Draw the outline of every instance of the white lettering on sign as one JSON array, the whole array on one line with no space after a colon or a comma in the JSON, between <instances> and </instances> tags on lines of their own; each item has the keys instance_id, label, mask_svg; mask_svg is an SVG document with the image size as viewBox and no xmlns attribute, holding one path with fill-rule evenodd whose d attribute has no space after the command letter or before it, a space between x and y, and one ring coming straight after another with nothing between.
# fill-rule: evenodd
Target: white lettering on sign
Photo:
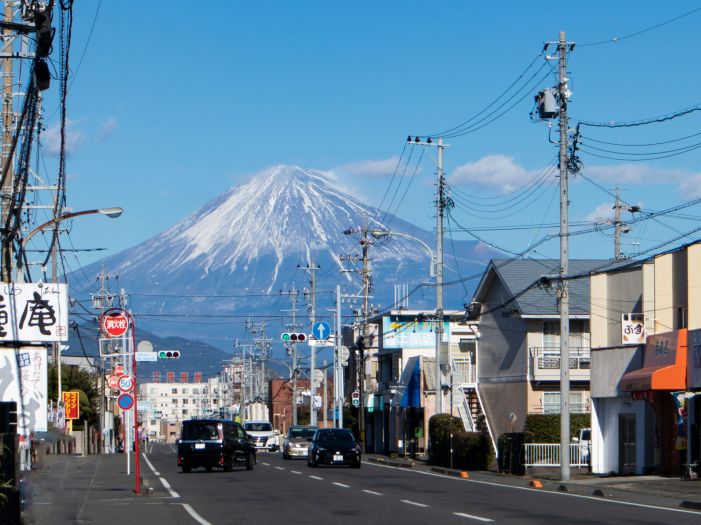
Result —
<instances>
[{"instance_id":1,"label":"white lettering on sign","mask_svg":"<svg viewBox=\"0 0 701 525\"><path fill-rule=\"evenodd\" d=\"M113 318L107 318L105 322L106 329L119 329L123 330L127 329L127 320L123 318L111 319Z\"/></svg>"}]
</instances>

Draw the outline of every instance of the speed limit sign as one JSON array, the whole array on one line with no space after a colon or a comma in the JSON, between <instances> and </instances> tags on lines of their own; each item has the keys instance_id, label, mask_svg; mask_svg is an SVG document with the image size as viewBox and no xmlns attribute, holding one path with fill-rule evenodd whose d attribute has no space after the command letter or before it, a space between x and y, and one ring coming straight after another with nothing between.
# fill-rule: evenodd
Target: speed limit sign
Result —
<instances>
[{"instance_id":1,"label":"speed limit sign","mask_svg":"<svg viewBox=\"0 0 701 525\"><path fill-rule=\"evenodd\" d=\"M122 375L118 381L118 386L119 390L126 393L131 391L133 387L133 377L126 375Z\"/></svg>"}]
</instances>

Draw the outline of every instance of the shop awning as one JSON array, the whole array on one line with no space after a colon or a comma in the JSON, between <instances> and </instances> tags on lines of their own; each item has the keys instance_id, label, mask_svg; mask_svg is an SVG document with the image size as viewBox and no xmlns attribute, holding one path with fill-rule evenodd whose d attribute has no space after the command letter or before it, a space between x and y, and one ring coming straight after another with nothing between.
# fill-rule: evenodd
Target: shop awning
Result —
<instances>
[{"instance_id":1,"label":"shop awning","mask_svg":"<svg viewBox=\"0 0 701 525\"><path fill-rule=\"evenodd\" d=\"M619 386L620 390L628 392L633 392L651 390L686 390L687 386L686 377L687 369L687 346L686 329L667 334L661 334L650 336L646 344L644 363L644 367L627 373L622 376Z\"/></svg>"}]
</instances>

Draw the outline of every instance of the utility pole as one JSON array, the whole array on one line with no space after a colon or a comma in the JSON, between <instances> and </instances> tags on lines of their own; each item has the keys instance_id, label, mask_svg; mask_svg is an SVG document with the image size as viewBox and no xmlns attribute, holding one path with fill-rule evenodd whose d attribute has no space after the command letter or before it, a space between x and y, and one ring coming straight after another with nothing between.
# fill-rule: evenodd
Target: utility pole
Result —
<instances>
[{"instance_id":1,"label":"utility pole","mask_svg":"<svg viewBox=\"0 0 701 525\"><path fill-rule=\"evenodd\" d=\"M316 354L316 346L310 344L310 425L317 425L317 412L315 408L315 395L316 391L315 384ZM315 273L320 267L315 264L314 254L312 251L310 264L304 266L298 265L298 268L306 270L310 272L311 278L310 282L311 286L311 299L310 322L313 327L316 316L316 280Z\"/></svg>"},{"instance_id":2,"label":"utility pole","mask_svg":"<svg viewBox=\"0 0 701 525\"><path fill-rule=\"evenodd\" d=\"M343 370L341 359L342 336L341 315L341 294L340 285L336 285L336 313L335 311L336 328L335 332L336 336L336 340L334 356L334 385L333 420L335 428L343 428L343 415L344 401L342 380Z\"/></svg>"},{"instance_id":3,"label":"utility pole","mask_svg":"<svg viewBox=\"0 0 701 525\"><path fill-rule=\"evenodd\" d=\"M293 414L293 425L297 425L298 417L297 392L297 355L296 342L291 342L292 362L292 374L293 392L292 396ZM293 332L297 329L296 316L297 291L295 290L294 283L290 293L291 307L291 313L292 321L289 327Z\"/></svg>"},{"instance_id":4,"label":"utility pole","mask_svg":"<svg viewBox=\"0 0 701 525\"><path fill-rule=\"evenodd\" d=\"M443 173L443 142L442 137L438 137L437 166L437 196L436 229L436 322L435 362L436 372L435 378L436 384L436 399L435 414L443 414L442 375L440 366L441 348L443 332L443 225L445 200L444 195L445 183Z\"/></svg>"},{"instance_id":5,"label":"utility pole","mask_svg":"<svg viewBox=\"0 0 701 525\"><path fill-rule=\"evenodd\" d=\"M567 72L567 54L568 46L564 31L560 31L558 44L559 65L559 79L558 86L560 139L559 148L560 200L560 340L560 383L561 397L560 404L561 426L560 455L561 481L568 481L570 477L570 405L569 401L570 387L569 360L569 337L570 333L569 306L569 291L568 276L569 272L568 191L568 128L567 101L569 94Z\"/></svg>"},{"instance_id":6,"label":"utility pole","mask_svg":"<svg viewBox=\"0 0 701 525\"><path fill-rule=\"evenodd\" d=\"M7 283L12 282L12 240L8 232L4 230L11 212L12 202L12 191L14 175L12 148L14 124L13 95L13 51L14 43L13 32L7 28L3 28L2 33L3 44L2 61L3 87L2 114L2 168L1 172L6 174L1 189L1 209L2 247L1 254L2 282ZM14 21L13 7L14 3L6 0L4 4L4 21Z\"/></svg>"},{"instance_id":7,"label":"utility pole","mask_svg":"<svg viewBox=\"0 0 701 525\"><path fill-rule=\"evenodd\" d=\"M363 330L362 345L358 345L359 357L359 377L358 381L359 389L359 428L361 452L365 453L365 398L364 394L365 380L365 350L369 342L369 328L368 324L369 310L369 301L371 282L370 272L371 273L369 254L369 247L371 242L368 236L368 227L363 227L363 237L361 241L362 249L362 269L363 291Z\"/></svg>"}]
</instances>

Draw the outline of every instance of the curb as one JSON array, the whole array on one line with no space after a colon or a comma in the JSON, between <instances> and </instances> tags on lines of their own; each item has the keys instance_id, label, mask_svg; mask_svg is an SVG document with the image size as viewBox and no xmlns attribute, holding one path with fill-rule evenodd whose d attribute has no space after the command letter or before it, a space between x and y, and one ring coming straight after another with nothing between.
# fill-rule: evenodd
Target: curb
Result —
<instances>
[{"instance_id":1,"label":"curb","mask_svg":"<svg viewBox=\"0 0 701 525\"><path fill-rule=\"evenodd\" d=\"M430 467L430 471L446 475L457 477L464 479L469 479L469 473L466 471L454 470L445 468L437 467Z\"/></svg>"},{"instance_id":2,"label":"curb","mask_svg":"<svg viewBox=\"0 0 701 525\"><path fill-rule=\"evenodd\" d=\"M370 457L366 459L371 462L385 465L400 468L413 469L415 464L414 462L409 463L394 461L387 460L383 458Z\"/></svg>"}]
</instances>

